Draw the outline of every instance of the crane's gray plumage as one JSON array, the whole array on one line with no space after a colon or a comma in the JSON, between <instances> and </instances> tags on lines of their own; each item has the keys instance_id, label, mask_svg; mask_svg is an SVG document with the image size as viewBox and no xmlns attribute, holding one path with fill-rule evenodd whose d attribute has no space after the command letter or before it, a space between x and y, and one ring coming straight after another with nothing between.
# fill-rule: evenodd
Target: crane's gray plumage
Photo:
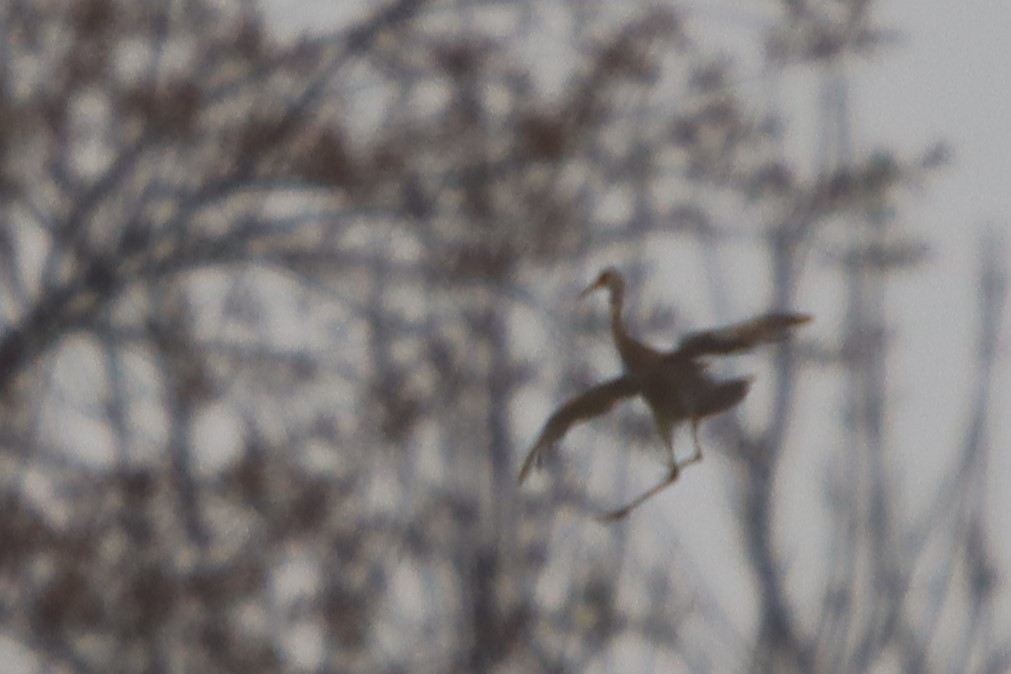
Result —
<instances>
[{"instance_id":1,"label":"crane's gray plumage","mask_svg":"<svg viewBox=\"0 0 1011 674\"><path fill-rule=\"evenodd\" d=\"M738 353L762 344L782 341L789 336L793 328L813 320L810 315L780 312L767 314L725 327L691 333L683 338L676 349L668 352L659 351L633 338L625 329L622 317L625 284L621 274L609 267L583 292L583 296L601 288L609 291L612 335L625 370L624 375L596 386L566 402L551 415L524 461L519 474L521 484L573 426L605 413L622 400L640 395L650 407L656 429L668 453L670 472L665 480L625 507L609 514L604 519L619 519L653 495L677 479L681 467L701 460L702 452L698 437L698 424L705 418L728 410L740 403L748 393L751 377L719 381L708 374L704 358ZM683 463L676 462L672 442L674 428L684 421L691 421L695 454Z\"/></svg>"}]
</instances>

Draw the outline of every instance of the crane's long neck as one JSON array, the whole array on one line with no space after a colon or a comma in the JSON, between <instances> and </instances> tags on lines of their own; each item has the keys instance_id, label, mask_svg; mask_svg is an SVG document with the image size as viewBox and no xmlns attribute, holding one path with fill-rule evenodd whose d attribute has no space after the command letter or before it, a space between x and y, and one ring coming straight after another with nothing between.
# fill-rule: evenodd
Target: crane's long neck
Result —
<instances>
[{"instance_id":1,"label":"crane's long neck","mask_svg":"<svg viewBox=\"0 0 1011 674\"><path fill-rule=\"evenodd\" d=\"M611 328L614 341L621 357L627 368L632 368L637 361L637 356L640 350L640 345L629 335L624 326L622 317L624 297L624 289L621 283L613 283L609 285L610 297Z\"/></svg>"}]
</instances>

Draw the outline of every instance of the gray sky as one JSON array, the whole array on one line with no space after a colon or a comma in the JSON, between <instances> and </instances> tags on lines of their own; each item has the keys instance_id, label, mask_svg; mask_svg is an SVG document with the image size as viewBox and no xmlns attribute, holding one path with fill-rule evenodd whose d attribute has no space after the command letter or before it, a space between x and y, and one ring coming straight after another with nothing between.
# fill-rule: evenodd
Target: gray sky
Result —
<instances>
[{"instance_id":1,"label":"gray sky","mask_svg":"<svg viewBox=\"0 0 1011 674\"><path fill-rule=\"evenodd\" d=\"M907 353L896 376L896 429L912 448L940 442L948 446L958 441L961 428L952 420L964 416L970 373L964 369L972 347L977 277L975 267L981 229L988 225L1000 234L1008 253L1011 235L1011 91L1008 87L1008 65L1011 61L1011 43L1006 36L1011 23L1011 3L989 0L952 3L893 0L882 5L884 21L903 30L906 41L884 55L854 82L856 128L874 144L889 144L911 151L931 137L949 141L955 161L906 205L904 215L913 229L929 240L934 252L927 264L897 285L892 306L902 331L902 347ZM1011 406L1009 343L1011 312L1004 310L1000 371L994 390L991 489L995 512L1011 513L1011 499L1003 486L1011 474L1011 423L1006 412ZM1011 538L1004 534L1004 560L1011 559ZM1011 519L1004 517L1002 532L1011 532Z\"/></svg>"},{"instance_id":2,"label":"gray sky","mask_svg":"<svg viewBox=\"0 0 1011 674\"><path fill-rule=\"evenodd\" d=\"M895 370L889 373L892 398L890 434L903 455L917 458L921 476L910 479L927 493L961 440L969 393L976 305L976 260L981 232L989 225L1011 247L1011 91L1007 85L1011 51L1011 3L1006 0L965 0L961 2L925 2L921 0L887 0L879 4L879 24L902 31L901 41L873 58L852 65L849 82L854 140L859 149L894 148L901 156L915 157L935 140L946 140L953 151L953 163L903 201L901 215L906 230L930 243L932 254L925 264L895 280L888 307L896 327ZM726 506L727 467L717 456L642 512L634 524L638 537L652 545L665 546L685 576L717 574L727 580L718 587L720 603L731 605L746 593L746 580L734 578L736 561L726 553L740 549L732 523L713 514ZM1010 359L1011 307L1004 316L1001 371L995 383L990 493L995 513L1011 513L1011 491L1003 487L1011 475L1011 422L1003 411L1011 408ZM356 12L356 0L261 0L271 21L285 33L320 28ZM764 11L772 17L773 0L757 4L748 16L734 2L714 3L699 0L687 4L690 18L703 29L750 36L757 46ZM784 82L786 97L779 103L785 110L809 114L818 95L812 79ZM802 483L819 468L805 464L799 451L795 486L798 499L809 498L818 485ZM796 133L800 153L815 142L812 120L798 119ZM1011 556L1011 517L1005 515L999 523L1005 568ZM746 415L762 413L761 386L750 401ZM10 654L12 647L0 638L0 654ZM542 420L538 416L525 425L532 432ZM577 311L603 311L598 302ZM798 522L797 536L807 535L804 522ZM1006 598L1003 607L1006 626L1010 607ZM801 307L818 315L818 305ZM662 532L676 532L676 537L663 538ZM744 66L745 71L760 72L760 68ZM698 318L711 318L700 308ZM750 296L738 306L758 300Z\"/></svg>"},{"instance_id":3,"label":"gray sky","mask_svg":"<svg viewBox=\"0 0 1011 674\"><path fill-rule=\"evenodd\" d=\"M1007 83L1011 52L1011 4L1005 0L969 0L959 3L888 0L878 5L879 25L901 31L900 41L871 58L848 64L852 126L857 153L864 156L875 148L889 148L910 159L919 155L935 141L946 140L953 152L953 163L901 201L900 226L930 244L931 256L922 266L898 276L888 294L888 311L895 327L894 370L889 371L891 434L901 456L915 458L919 473L907 479L926 494L952 459L952 449L961 443L970 383L977 291L977 255L982 232L987 226L1001 234L1005 244L1011 244L1011 96ZM642 526L677 531L680 548L701 552L696 546L707 546L708 551L694 557L707 573L725 573L721 602L734 602L746 587L733 579L733 561L724 554L736 547L734 527L707 514L725 506L727 482L718 461L702 468L652 506ZM1011 423L1002 410L1011 409L1011 359L1007 359L1011 311L1004 312L1002 360L994 392L992 472L990 491L994 512L1011 513L1011 493L1001 487L1011 474ZM769 0L744 13L736 3L686 3L692 24L759 45L763 21L773 16L775 4ZM816 125L810 117L818 98L817 81L808 73L785 74L779 108L798 118L791 131L801 156L815 145ZM264 0L268 11L283 7L276 20L297 23L293 30L315 28L352 11L353 2ZM818 484L802 484L819 466L804 464L800 454L795 475L798 498L809 497ZM1011 561L1011 537L1003 533L1003 562ZM761 68L756 64L738 64L760 76ZM1001 532L1011 531L1008 516L999 523ZM687 575L701 572L685 559ZM531 419L528 425L532 432L541 419ZM820 306L803 306L818 315ZM1005 625L1009 607L1004 601Z\"/></svg>"}]
</instances>

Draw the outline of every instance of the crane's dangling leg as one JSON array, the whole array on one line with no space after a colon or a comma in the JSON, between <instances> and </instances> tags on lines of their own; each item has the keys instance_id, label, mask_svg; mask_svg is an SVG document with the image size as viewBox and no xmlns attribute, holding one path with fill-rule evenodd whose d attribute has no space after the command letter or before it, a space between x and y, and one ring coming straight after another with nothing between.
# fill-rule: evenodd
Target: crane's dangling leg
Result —
<instances>
[{"instance_id":1,"label":"crane's dangling leg","mask_svg":"<svg viewBox=\"0 0 1011 674\"><path fill-rule=\"evenodd\" d=\"M682 467L688 465L701 461L703 457L701 444L699 438L699 427L701 420L700 418L692 418L691 423L691 429L694 451L694 455L680 464Z\"/></svg>"},{"instance_id":2,"label":"crane's dangling leg","mask_svg":"<svg viewBox=\"0 0 1011 674\"><path fill-rule=\"evenodd\" d=\"M623 519L647 500L654 496L677 480L680 474L680 470L684 467L701 461L703 457L701 445L698 434L701 418L692 418L691 423L693 443L695 452L693 456L682 462L677 462L674 456L672 442L664 443L668 449L671 460L669 474L664 480L648 490L625 506L616 510L606 513L596 519L602 522L613 522Z\"/></svg>"},{"instance_id":3,"label":"crane's dangling leg","mask_svg":"<svg viewBox=\"0 0 1011 674\"><path fill-rule=\"evenodd\" d=\"M597 517L598 521L606 523L623 519L647 500L661 491L678 479L680 472L680 467L676 462L671 465L671 469L667 477L662 481L648 490L625 506Z\"/></svg>"}]
</instances>

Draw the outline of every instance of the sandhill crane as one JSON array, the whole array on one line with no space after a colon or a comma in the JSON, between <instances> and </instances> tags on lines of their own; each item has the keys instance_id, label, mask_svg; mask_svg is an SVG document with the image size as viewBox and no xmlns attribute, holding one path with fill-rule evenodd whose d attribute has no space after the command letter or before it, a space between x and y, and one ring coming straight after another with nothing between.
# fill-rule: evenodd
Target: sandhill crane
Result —
<instances>
[{"instance_id":1,"label":"sandhill crane","mask_svg":"<svg viewBox=\"0 0 1011 674\"><path fill-rule=\"evenodd\" d=\"M752 377L723 380L714 379L707 371L705 357L725 355L744 351L761 344L781 341L789 336L791 329L813 319L808 314L770 313L734 325L685 335L676 349L667 352L659 351L633 338L623 324L624 279L615 268L606 268L581 296L602 289L609 290L612 335L625 369L623 375L602 383L567 401L551 415L522 465L519 477L520 484L573 426L609 411L618 402L640 394L650 407L656 429L664 444L670 469L668 475L659 483L623 507L606 514L601 519L611 521L624 518L633 510L678 479L682 467L702 460L702 450L698 435L699 424L705 418L730 409L742 401L749 390ZM679 464L675 457L672 441L674 427L686 420L691 422L694 455Z\"/></svg>"}]
</instances>

